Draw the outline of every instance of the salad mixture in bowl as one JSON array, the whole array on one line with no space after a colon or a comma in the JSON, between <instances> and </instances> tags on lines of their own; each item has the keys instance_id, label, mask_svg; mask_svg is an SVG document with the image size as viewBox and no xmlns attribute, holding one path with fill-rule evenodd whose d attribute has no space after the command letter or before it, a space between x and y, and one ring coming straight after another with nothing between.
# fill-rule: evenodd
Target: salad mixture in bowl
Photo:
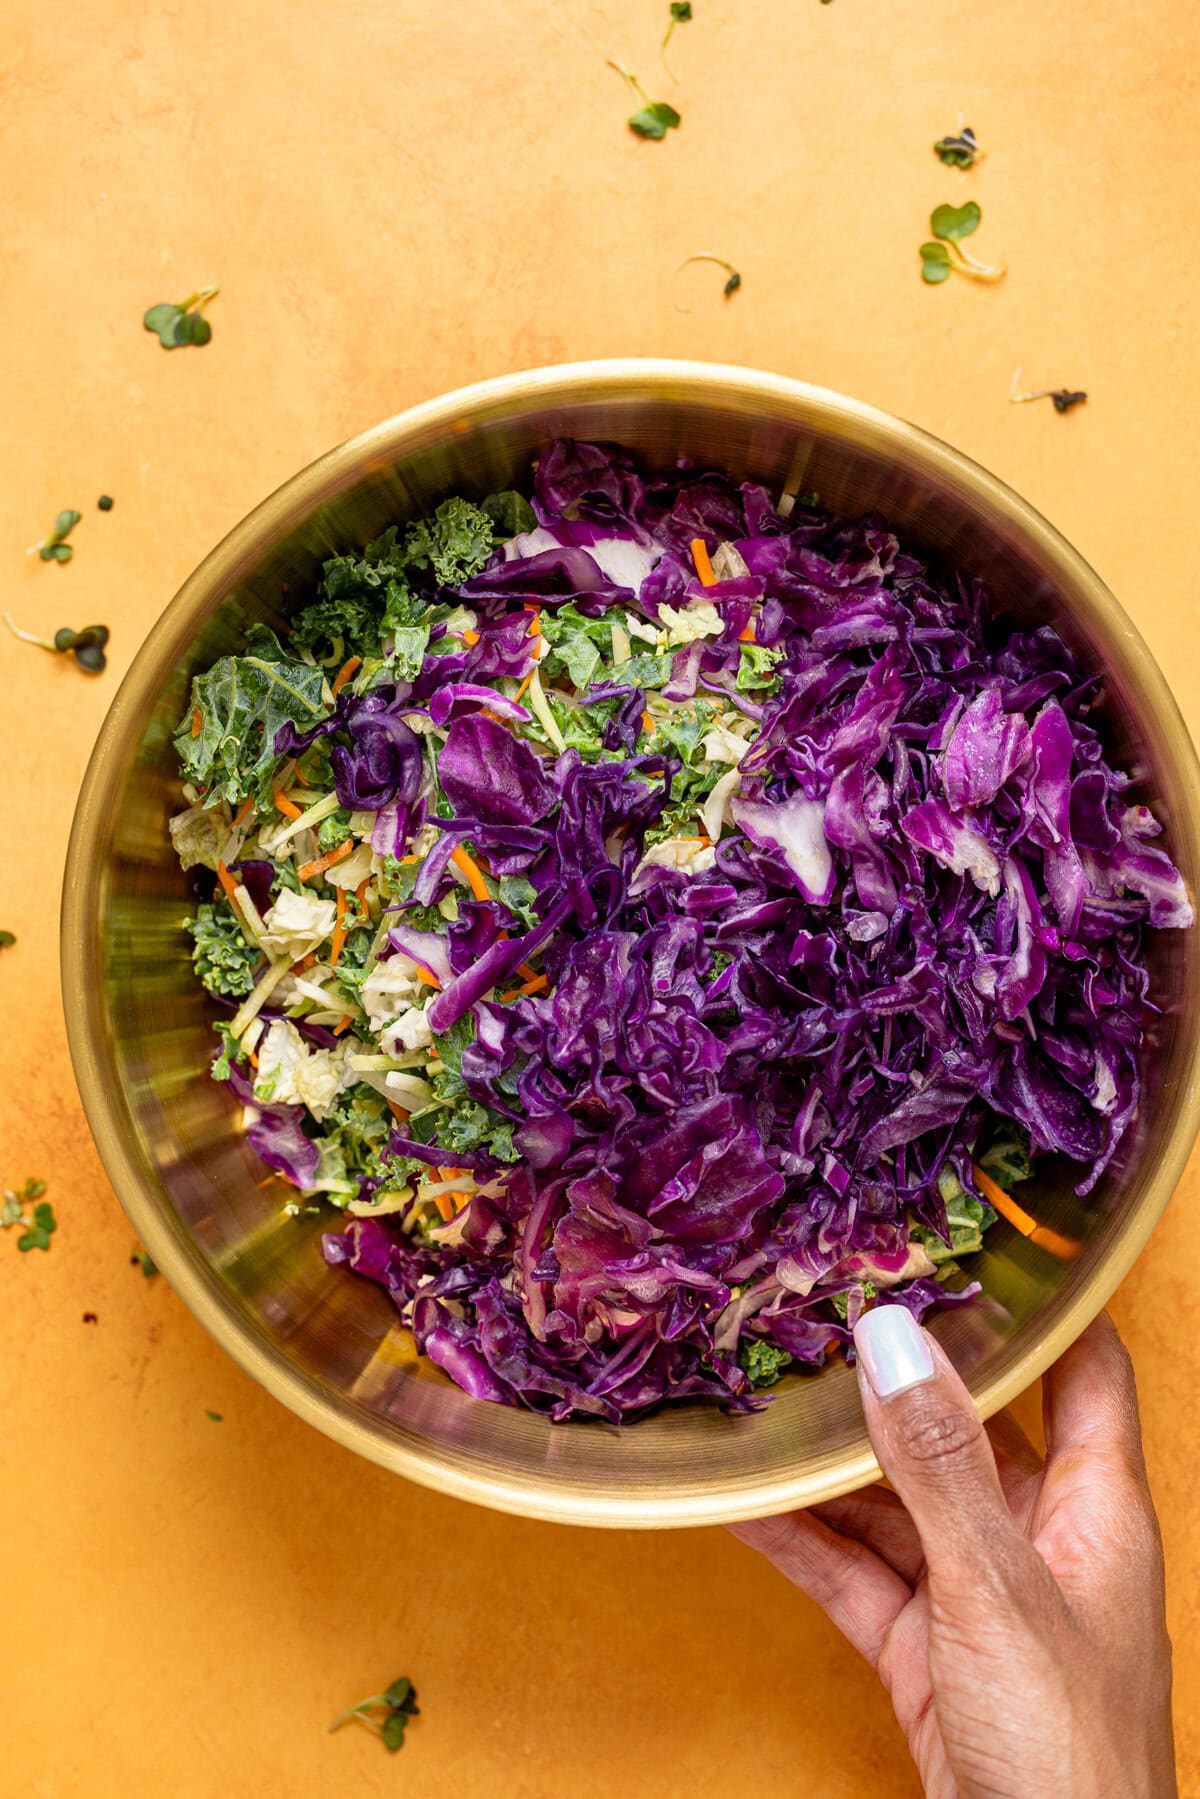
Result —
<instances>
[{"instance_id":1,"label":"salad mixture in bowl","mask_svg":"<svg viewBox=\"0 0 1200 1799\"><path fill-rule=\"evenodd\" d=\"M471 1394L548 1413L622 1421L681 1398L751 1410L786 1367L820 1367L868 1305L960 1306L979 1292L964 1265L999 1212L1027 1233L1037 1228L1010 1192L1042 1154L1071 1158L1087 1194L1115 1153L1139 1103L1139 1048L1150 1011L1142 934L1192 923L1185 886L1093 721L1102 686L1049 625L1017 629L994 616L980 582L930 566L876 517L838 519L813 496L772 493L690 465L652 476L611 446L557 441L536 462L528 492L459 499L326 563L320 587L279 635L261 625L196 681L176 741L187 806L171 822L172 841L203 897L188 925L196 974L219 1004L214 1072L241 1105L251 1144L289 1187L288 1211L332 1208L326 1258L386 1287L421 1351Z\"/></svg>"}]
</instances>

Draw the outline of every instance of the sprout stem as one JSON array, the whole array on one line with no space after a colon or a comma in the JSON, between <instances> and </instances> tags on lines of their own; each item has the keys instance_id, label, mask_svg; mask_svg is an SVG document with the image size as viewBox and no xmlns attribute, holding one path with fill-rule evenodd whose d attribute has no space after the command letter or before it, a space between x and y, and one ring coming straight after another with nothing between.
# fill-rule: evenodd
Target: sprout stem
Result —
<instances>
[{"instance_id":1,"label":"sprout stem","mask_svg":"<svg viewBox=\"0 0 1200 1799\"><path fill-rule=\"evenodd\" d=\"M677 267L675 272L676 278L690 265L701 262L713 264L721 268L730 278L738 272L729 261L713 253L701 252L685 258ZM678 312L691 314L692 309L675 299L675 308Z\"/></svg>"},{"instance_id":2,"label":"sprout stem","mask_svg":"<svg viewBox=\"0 0 1200 1799\"><path fill-rule=\"evenodd\" d=\"M17 627L9 614L5 612L3 617L11 632L18 638L23 641L36 646L57 653L57 647L52 641L44 640L24 631Z\"/></svg>"}]
</instances>

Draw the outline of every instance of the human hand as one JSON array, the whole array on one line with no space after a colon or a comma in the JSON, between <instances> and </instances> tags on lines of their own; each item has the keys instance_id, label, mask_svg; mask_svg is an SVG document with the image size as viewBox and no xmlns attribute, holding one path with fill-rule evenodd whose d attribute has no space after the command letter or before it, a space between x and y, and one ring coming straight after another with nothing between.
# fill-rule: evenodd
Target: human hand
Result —
<instances>
[{"instance_id":1,"label":"human hand","mask_svg":"<svg viewBox=\"0 0 1200 1799\"><path fill-rule=\"evenodd\" d=\"M1007 1413L982 1427L966 1389L937 1344L899 1304L866 1312L855 1332L860 1384L871 1442L895 1493L876 1486L794 1514L734 1525L733 1533L763 1553L818 1604L876 1670L889 1694L928 1795L943 1799L1170 1799L1176 1794L1162 1546L1145 1470L1130 1358L1106 1314L1098 1318L1044 1378L1046 1462Z\"/></svg>"}]
</instances>

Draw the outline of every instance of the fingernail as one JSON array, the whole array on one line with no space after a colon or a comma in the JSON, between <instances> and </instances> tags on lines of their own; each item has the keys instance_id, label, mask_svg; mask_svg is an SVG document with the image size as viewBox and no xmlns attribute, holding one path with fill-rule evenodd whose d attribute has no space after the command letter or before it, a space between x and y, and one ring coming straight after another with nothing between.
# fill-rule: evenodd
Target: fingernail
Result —
<instances>
[{"instance_id":1,"label":"fingernail","mask_svg":"<svg viewBox=\"0 0 1200 1799\"><path fill-rule=\"evenodd\" d=\"M928 1338L904 1304L885 1304L876 1306L863 1314L854 1330L855 1347L872 1389L879 1398L887 1399L931 1378L936 1370Z\"/></svg>"}]
</instances>

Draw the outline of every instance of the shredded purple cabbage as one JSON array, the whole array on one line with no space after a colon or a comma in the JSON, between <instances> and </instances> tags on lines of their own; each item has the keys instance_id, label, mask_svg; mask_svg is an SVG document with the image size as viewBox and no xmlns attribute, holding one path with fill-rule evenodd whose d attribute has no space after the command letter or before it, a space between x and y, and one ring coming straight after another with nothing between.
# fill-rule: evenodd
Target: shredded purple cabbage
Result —
<instances>
[{"instance_id":1,"label":"shredded purple cabbage","mask_svg":"<svg viewBox=\"0 0 1200 1799\"><path fill-rule=\"evenodd\" d=\"M446 843L464 844L495 881L518 876L533 891L532 922L498 903L465 903L446 938L431 944L397 918L390 942L439 976L428 1018L436 1034L466 1028L460 1075L471 1098L514 1126L517 1166L395 1138L395 1153L473 1169L476 1193L452 1222L424 1237L397 1217L358 1217L325 1241L327 1257L386 1287L426 1353L469 1393L549 1414L628 1420L663 1402L699 1397L745 1411L759 1404L745 1350L757 1344L818 1367L868 1300L926 1308L968 1302L976 1286L950 1290L915 1249L911 1225L948 1242L945 1176L978 1201L972 1158L998 1119L1022 1127L1034 1152L1073 1159L1081 1195L1094 1189L1137 1112L1141 1039L1151 1006L1142 934L1191 924L1191 904L1150 815L1104 750L1102 685L1049 626L1015 630L993 618L982 582L932 567L876 517L844 521L801 502L785 517L762 488L696 469L650 478L621 449L559 442L540 458L532 495L538 530L509 543L456 592L479 616L478 643L460 654L428 654L410 692L342 711L334 764L339 798L360 809L414 804L419 751L399 712L423 707L445 733L436 768L449 813L418 897L426 904L454 883ZM759 721L712 865L699 872L642 862L644 839L670 802L679 757L638 730L645 694L614 682L588 697L613 706L605 760L545 751L519 732L531 701L492 703L484 683L529 669L527 604L598 617L615 607L649 621L702 601L717 606L724 629L675 650L668 699L715 693ZM736 683L748 626L760 648L780 652L765 692ZM539 953L547 990L507 995L519 967ZM701 588L689 546L699 536L718 563L718 585Z\"/></svg>"}]
</instances>

